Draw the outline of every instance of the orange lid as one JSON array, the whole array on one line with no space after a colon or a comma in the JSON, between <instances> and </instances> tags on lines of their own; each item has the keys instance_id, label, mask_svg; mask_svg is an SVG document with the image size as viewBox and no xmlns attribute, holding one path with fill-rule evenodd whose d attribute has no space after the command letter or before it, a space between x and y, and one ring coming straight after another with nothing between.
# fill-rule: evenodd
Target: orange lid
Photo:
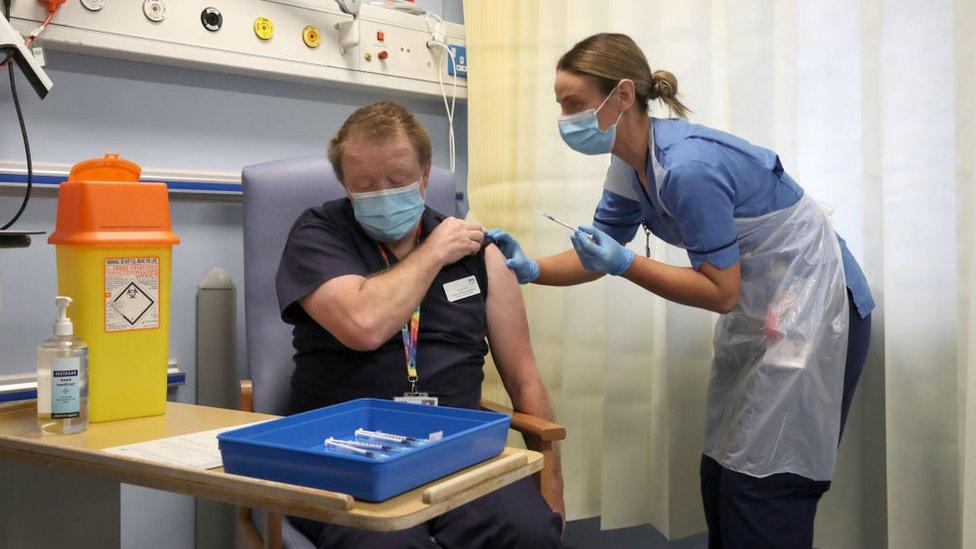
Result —
<instances>
[{"instance_id":1,"label":"orange lid","mask_svg":"<svg viewBox=\"0 0 976 549\"><path fill-rule=\"evenodd\" d=\"M116 245L175 245L181 241L171 228L167 186L162 183L140 182L141 168L135 163L119 158L119 154L107 154L103 157L80 162L73 167L66 182L60 183L56 229L48 240L49 244L103 246Z\"/></svg>"}]
</instances>

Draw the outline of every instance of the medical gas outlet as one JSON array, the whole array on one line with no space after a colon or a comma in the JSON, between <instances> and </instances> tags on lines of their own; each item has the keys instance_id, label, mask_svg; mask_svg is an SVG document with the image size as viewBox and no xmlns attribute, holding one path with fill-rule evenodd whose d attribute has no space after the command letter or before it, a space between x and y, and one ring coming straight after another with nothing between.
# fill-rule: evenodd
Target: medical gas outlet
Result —
<instances>
[{"instance_id":1,"label":"medical gas outlet","mask_svg":"<svg viewBox=\"0 0 976 549\"><path fill-rule=\"evenodd\" d=\"M253 29L255 34L261 41L270 41L274 35L274 26L271 20L267 17L263 16L256 18L253 24Z\"/></svg>"}]
</instances>

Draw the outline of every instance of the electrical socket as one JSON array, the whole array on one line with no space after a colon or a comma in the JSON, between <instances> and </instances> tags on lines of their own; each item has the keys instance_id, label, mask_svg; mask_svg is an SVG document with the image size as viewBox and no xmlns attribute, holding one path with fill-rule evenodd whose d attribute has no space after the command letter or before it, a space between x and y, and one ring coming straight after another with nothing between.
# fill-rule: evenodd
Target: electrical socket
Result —
<instances>
[{"instance_id":1,"label":"electrical socket","mask_svg":"<svg viewBox=\"0 0 976 549\"><path fill-rule=\"evenodd\" d=\"M448 57L448 64L447 71L450 76L456 76L460 78L467 78L466 46L450 45L449 48L453 55Z\"/></svg>"}]
</instances>

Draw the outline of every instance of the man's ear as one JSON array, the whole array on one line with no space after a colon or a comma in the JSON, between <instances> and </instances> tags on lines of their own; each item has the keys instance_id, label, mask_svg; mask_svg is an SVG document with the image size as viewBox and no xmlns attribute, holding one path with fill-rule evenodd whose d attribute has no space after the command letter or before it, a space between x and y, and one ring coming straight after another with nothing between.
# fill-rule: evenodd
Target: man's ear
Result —
<instances>
[{"instance_id":1,"label":"man's ear","mask_svg":"<svg viewBox=\"0 0 976 549\"><path fill-rule=\"evenodd\" d=\"M429 163L424 169L422 176L421 175L420 190L422 196L426 197L426 192L429 181L431 166Z\"/></svg>"}]
</instances>

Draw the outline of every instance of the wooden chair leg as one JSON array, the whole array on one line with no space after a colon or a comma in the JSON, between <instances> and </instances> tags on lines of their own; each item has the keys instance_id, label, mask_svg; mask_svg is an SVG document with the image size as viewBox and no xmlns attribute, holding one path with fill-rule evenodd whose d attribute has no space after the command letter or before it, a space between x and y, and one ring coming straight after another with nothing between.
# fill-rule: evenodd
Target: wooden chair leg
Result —
<instances>
[{"instance_id":1,"label":"wooden chair leg","mask_svg":"<svg viewBox=\"0 0 976 549\"><path fill-rule=\"evenodd\" d=\"M235 549L261 549L264 544L259 533L252 522L251 513L251 509L246 507L237 507L237 522L235 536Z\"/></svg>"},{"instance_id":2,"label":"wooden chair leg","mask_svg":"<svg viewBox=\"0 0 976 549\"><path fill-rule=\"evenodd\" d=\"M532 475L533 480L542 493L547 493L549 486L545 485L550 482L551 476L541 474L545 471L550 470L551 464L546 460L543 465L543 469ZM553 442L549 441L542 441L537 439L531 442L533 449L544 454L548 454L552 449ZM529 442L529 437L526 437L527 446Z\"/></svg>"},{"instance_id":3,"label":"wooden chair leg","mask_svg":"<svg viewBox=\"0 0 976 549\"><path fill-rule=\"evenodd\" d=\"M283 518L280 514L271 512L266 512L266 517L267 523L265 541L265 549L282 549L282 522Z\"/></svg>"},{"instance_id":4,"label":"wooden chair leg","mask_svg":"<svg viewBox=\"0 0 976 549\"><path fill-rule=\"evenodd\" d=\"M283 544L282 539L282 516L276 513L266 512L266 534L263 543L252 519L252 509L245 507L237 507L237 520L238 524L236 546L240 549L258 549L262 547L266 549L281 549ZM240 381L240 410L249 412L253 412L253 385L251 380L245 379Z\"/></svg>"}]
</instances>

